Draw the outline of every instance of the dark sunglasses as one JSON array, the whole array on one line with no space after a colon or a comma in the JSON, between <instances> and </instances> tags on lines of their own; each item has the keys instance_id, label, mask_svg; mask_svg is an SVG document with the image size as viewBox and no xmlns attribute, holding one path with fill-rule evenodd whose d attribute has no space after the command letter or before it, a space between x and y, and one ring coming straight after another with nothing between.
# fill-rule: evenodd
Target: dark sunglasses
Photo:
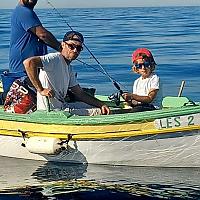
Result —
<instances>
[{"instance_id":1,"label":"dark sunglasses","mask_svg":"<svg viewBox=\"0 0 200 200\"><path fill-rule=\"evenodd\" d=\"M74 50L75 49L79 52L83 50L83 47L81 45L77 45L64 42L66 43L64 44L68 44L66 45L71 49L69 50Z\"/></svg>"},{"instance_id":2,"label":"dark sunglasses","mask_svg":"<svg viewBox=\"0 0 200 200\"><path fill-rule=\"evenodd\" d=\"M134 65L136 68L137 69L142 69L142 67L149 68L150 67L150 63L149 62L145 62L143 63L134 63Z\"/></svg>"}]
</instances>

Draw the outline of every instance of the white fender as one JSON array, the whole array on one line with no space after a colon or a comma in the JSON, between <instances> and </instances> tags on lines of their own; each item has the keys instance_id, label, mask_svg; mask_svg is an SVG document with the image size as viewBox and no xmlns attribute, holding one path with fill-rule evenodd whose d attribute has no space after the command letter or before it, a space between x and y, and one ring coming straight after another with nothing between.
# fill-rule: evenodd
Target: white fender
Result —
<instances>
[{"instance_id":1,"label":"white fender","mask_svg":"<svg viewBox=\"0 0 200 200\"><path fill-rule=\"evenodd\" d=\"M36 136L28 138L25 145L29 152L39 154L57 154L61 152L61 147L63 147L59 144L61 141L61 140L57 138L43 137Z\"/></svg>"}]
</instances>

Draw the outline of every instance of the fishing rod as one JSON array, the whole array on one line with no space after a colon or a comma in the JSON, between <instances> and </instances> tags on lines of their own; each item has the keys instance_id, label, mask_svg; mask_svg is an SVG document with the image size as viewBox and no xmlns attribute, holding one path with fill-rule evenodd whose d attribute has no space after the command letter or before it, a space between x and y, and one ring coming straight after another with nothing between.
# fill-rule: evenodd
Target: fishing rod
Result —
<instances>
[{"instance_id":1,"label":"fishing rod","mask_svg":"<svg viewBox=\"0 0 200 200\"><path fill-rule=\"evenodd\" d=\"M104 75L106 75L113 84L118 91L119 91L120 95L124 94L123 93L123 92L120 87L118 83L114 80L104 68L97 58L95 56L91 51L86 45L84 42L83 45L90 54L95 61L96 61L98 65L102 70ZM72 31L74 31L72 27L66 20L55 7L49 0L45 0L47 1L47 5L48 3L52 8L59 16L67 25L70 29Z\"/></svg>"},{"instance_id":2,"label":"fishing rod","mask_svg":"<svg viewBox=\"0 0 200 200\"><path fill-rule=\"evenodd\" d=\"M120 98L120 94L121 96L123 95L119 93L115 93L113 94L109 96L108 95L109 100L111 100L113 102L118 106L119 106L121 101ZM96 70L102 73L102 74L107 75L103 72L105 71L102 71L94 67L93 66L86 63L78 59L75 59L78 61L87 67L87 66ZM112 79L112 81L118 82L117 81ZM119 82L118 84L120 84Z\"/></svg>"}]
</instances>

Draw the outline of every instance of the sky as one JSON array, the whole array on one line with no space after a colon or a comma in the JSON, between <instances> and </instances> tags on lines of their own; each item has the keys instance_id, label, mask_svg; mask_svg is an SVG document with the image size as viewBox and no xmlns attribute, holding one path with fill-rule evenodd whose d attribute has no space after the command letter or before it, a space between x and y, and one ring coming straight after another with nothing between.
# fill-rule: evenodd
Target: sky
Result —
<instances>
[{"instance_id":1,"label":"sky","mask_svg":"<svg viewBox=\"0 0 200 200\"><path fill-rule=\"evenodd\" d=\"M137 6L141 7L146 6L185 6L185 5L192 6L200 6L200 0L73 0L75 1L70 0L38 0L37 7L35 8L49 8L49 6L46 1L48 1L52 4L57 8L77 8L81 7L85 8L96 7L132 7ZM18 0L0 0L0 8L14 8L18 2Z\"/></svg>"}]
</instances>

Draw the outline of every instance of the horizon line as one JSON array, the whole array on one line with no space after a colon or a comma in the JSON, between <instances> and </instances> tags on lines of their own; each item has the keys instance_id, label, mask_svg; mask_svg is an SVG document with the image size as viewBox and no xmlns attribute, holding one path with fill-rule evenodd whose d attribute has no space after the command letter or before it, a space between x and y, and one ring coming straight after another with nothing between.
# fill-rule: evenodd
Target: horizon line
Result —
<instances>
[{"instance_id":1,"label":"horizon line","mask_svg":"<svg viewBox=\"0 0 200 200\"><path fill-rule=\"evenodd\" d=\"M56 9L91 9L106 8L145 8L143 7L149 8L147 7L153 8L168 7L200 7L200 3L199 5L165 5L149 6L150 5L146 6L145 5L143 6L107 6L103 7L105 6L93 7L56 7ZM38 7L34 8L34 10L37 9L50 9L53 7L45 7L41 6L43 7ZM13 9L16 7L6 7L4 8L0 8L1 9Z\"/></svg>"}]
</instances>

